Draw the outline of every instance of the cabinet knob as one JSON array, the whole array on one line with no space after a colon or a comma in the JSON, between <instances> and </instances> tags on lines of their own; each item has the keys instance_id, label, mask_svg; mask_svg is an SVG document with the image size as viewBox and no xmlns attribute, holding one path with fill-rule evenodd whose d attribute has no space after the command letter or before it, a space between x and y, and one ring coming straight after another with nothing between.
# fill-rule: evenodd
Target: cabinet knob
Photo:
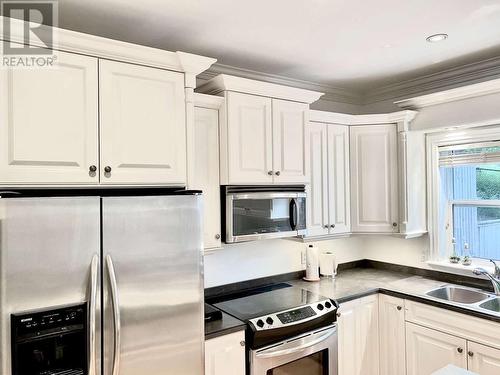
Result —
<instances>
[{"instance_id":1,"label":"cabinet knob","mask_svg":"<svg viewBox=\"0 0 500 375\"><path fill-rule=\"evenodd\" d=\"M245 347L246 343L245 341L240 341L240 346Z\"/></svg>"},{"instance_id":2,"label":"cabinet knob","mask_svg":"<svg viewBox=\"0 0 500 375\"><path fill-rule=\"evenodd\" d=\"M398 225L395 221L392 225L393 227L397 227Z\"/></svg>"},{"instance_id":3,"label":"cabinet knob","mask_svg":"<svg viewBox=\"0 0 500 375\"><path fill-rule=\"evenodd\" d=\"M402 306L397 306L397 310L400 311L402 310Z\"/></svg>"},{"instance_id":4,"label":"cabinet knob","mask_svg":"<svg viewBox=\"0 0 500 375\"><path fill-rule=\"evenodd\" d=\"M335 224L333 224L329 226L333 229L334 227L335 229Z\"/></svg>"},{"instance_id":5,"label":"cabinet knob","mask_svg":"<svg viewBox=\"0 0 500 375\"><path fill-rule=\"evenodd\" d=\"M280 171L276 171L275 174L276 176L280 176Z\"/></svg>"},{"instance_id":6,"label":"cabinet knob","mask_svg":"<svg viewBox=\"0 0 500 375\"><path fill-rule=\"evenodd\" d=\"M269 175L273 175L273 171L271 170L266 173Z\"/></svg>"},{"instance_id":7,"label":"cabinet knob","mask_svg":"<svg viewBox=\"0 0 500 375\"><path fill-rule=\"evenodd\" d=\"M329 227L329 225L324 225L324 229L328 229Z\"/></svg>"},{"instance_id":8,"label":"cabinet knob","mask_svg":"<svg viewBox=\"0 0 500 375\"><path fill-rule=\"evenodd\" d=\"M220 234L216 234L215 237L215 239L219 240L221 237L221 235Z\"/></svg>"},{"instance_id":9,"label":"cabinet knob","mask_svg":"<svg viewBox=\"0 0 500 375\"><path fill-rule=\"evenodd\" d=\"M91 165L89 168L89 172L94 173L97 171L97 167L95 165Z\"/></svg>"},{"instance_id":10,"label":"cabinet knob","mask_svg":"<svg viewBox=\"0 0 500 375\"><path fill-rule=\"evenodd\" d=\"M113 169L109 166L107 166L104 168L104 172L106 173L110 173L112 170Z\"/></svg>"},{"instance_id":11,"label":"cabinet knob","mask_svg":"<svg viewBox=\"0 0 500 375\"><path fill-rule=\"evenodd\" d=\"M468 355L471 357L473 357L474 353L472 351L468 351Z\"/></svg>"},{"instance_id":12,"label":"cabinet knob","mask_svg":"<svg viewBox=\"0 0 500 375\"><path fill-rule=\"evenodd\" d=\"M339 312L337 312L336 315L337 317L341 317L341 313Z\"/></svg>"},{"instance_id":13,"label":"cabinet knob","mask_svg":"<svg viewBox=\"0 0 500 375\"><path fill-rule=\"evenodd\" d=\"M457 349L458 354L459 353L463 353L463 348L459 347Z\"/></svg>"}]
</instances>

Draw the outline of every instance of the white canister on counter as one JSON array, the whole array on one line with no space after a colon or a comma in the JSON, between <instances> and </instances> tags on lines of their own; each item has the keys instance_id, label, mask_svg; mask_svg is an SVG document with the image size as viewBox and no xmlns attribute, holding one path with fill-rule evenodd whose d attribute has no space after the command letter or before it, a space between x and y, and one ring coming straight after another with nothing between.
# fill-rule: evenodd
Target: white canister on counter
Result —
<instances>
[{"instance_id":1,"label":"white canister on counter","mask_svg":"<svg viewBox=\"0 0 500 375\"><path fill-rule=\"evenodd\" d=\"M320 273L323 276L331 277L335 277L337 272L337 265L335 257L333 253L331 252L324 252L319 255L319 259Z\"/></svg>"},{"instance_id":2,"label":"white canister on counter","mask_svg":"<svg viewBox=\"0 0 500 375\"><path fill-rule=\"evenodd\" d=\"M319 249L313 245L309 245L306 250L306 275L304 279L307 281L316 281L320 280L319 275Z\"/></svg>"}]
</instances>

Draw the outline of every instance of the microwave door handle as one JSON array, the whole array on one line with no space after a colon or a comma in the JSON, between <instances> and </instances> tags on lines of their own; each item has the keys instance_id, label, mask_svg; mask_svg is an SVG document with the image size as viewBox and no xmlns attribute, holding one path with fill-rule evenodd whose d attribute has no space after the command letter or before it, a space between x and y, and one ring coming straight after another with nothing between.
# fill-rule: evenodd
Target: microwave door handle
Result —
<instances>
[{"instance_id":1,"label":"microwave door handle","mask_svg":"<svg viewBox=\"0 0 500 375\"><path fill-rule=\"evenodd\" d=\"M119 375L120 361L121 333L121 320L119 302L118 291L115 271L112 259L110 255L106 255L106 262L108 270L110 286L111 295L111 299L113 314L114 336L114 343L113 364L112 371L111 375Z\"/></svg>"},{"instance_id":2,"label":"microwave door handle","mask_svg":"<svg viewBox=\"0 0 500 375\"><path fill-rule=\"evenodd\" d=\"M312 336L307 336L301 339L295 341L291 347L286 344L284 344L288 347L282 349L281 350L279 346L266 349L256 353L256 358L271 358L283 356L292 354L306 349L321 343L326 340L330 337L337 332L337 328L333 327L322 332L318 335Z\"/></svg>"},{"instance_id":3,"label":"microwave door handle","mask_svg":"<svg viewBox=\"0 0 500 375\"><path fill-rule=\"evenodd\" d=\"M96 357L96 319L97 307L98 285L99 259L99 255L94 254L92 258L91 265L89 292L90 292L89 301L89 314L88 312L89 320L89 358L88 363L89 375L97 375L98 373L96 366L97 366Z\"/></svg>"},{"instance_id":4,"label":"microwave door handle","mask_svg":"<svg viewBox=\"0 0 500 375\"><path fill-rule=\"evenodd\" d=\"M290 221L291 229L295 231L296 230L298 217L297 203L295 198L292 198L290 201Z\"/></svg>"}]
</instances>

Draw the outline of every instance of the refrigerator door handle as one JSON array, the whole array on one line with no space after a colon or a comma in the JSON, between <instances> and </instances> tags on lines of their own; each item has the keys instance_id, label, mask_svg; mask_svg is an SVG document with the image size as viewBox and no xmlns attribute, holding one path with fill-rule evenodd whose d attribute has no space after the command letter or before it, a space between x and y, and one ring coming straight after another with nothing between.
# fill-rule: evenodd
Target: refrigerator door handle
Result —
<instances>
[{"instance_id":1,"label":"refrigerator door handle","mask_svg":"<svg viewBox=\"0 0 500 375\"><path fill-rule=\"evenodd\" d=\"M121 335L121 325L120 318L119 299L118 294L116 277L113 262L111 256L107 254L106 258L106 262L108 271L110 286L111 296L111 300L113 312L114 340L114 349L113 360L112 375L119 375L120 359Z\"/></svg>"},{"instance_id":2,"label":"refrigerator door handle","mask_svg":"<svg viewBox=\"0 0 500 375\"><path fill-rule=\"evenodd\" d=\"M98 284L99 258L98 254L94 254L91 261L90 284L89 313L89 362L88 367L89 371L89 375L97 375L96 350L96 314L97 306Z\"/></svg>"}]
</instances>

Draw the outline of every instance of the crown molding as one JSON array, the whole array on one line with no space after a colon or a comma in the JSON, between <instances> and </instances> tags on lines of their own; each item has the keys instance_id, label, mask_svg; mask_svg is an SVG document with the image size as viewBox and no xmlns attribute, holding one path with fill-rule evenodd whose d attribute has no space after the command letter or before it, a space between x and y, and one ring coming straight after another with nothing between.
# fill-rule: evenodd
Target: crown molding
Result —
<instances>
[{"instance_id":1,"label":"crown molding","mask_svg":"<svg viewBox=\"0 0 500 375\"><path fill-rule=\"evenodd\" d=\"M362 115L352 115L340 113L314 110L309 110L309 120L312 122L317 122L352 126L361 125L398 124L399 131L408 131L410 123L414 120L418 113L417 111L407 110L389 113Z\"/></svg>"},{"instance_id":2,"label":"crown molding","mask_svg":"<svg viewBox=\"0 0 500 375\"><path fill-rule=\"evenodd\" d=\"M500 78L500 56L493 58L445 70L389 85L383 86L374 90L370 90L365 94L361 104L371 104L383 101L403 99L413 96L418 96L464 86L495 79Z\"/></svg>"},{"instance_id":3,"label":"crown molding","mask_svg":"<svg viewBox=\"0 0 500 375\"><path fill-rule=\"evenodd\" d=\"M208 94L217 95L224 91L232 91L283 99L310 104L318 100L324 93L308 90L266 82L224 74L220 74L203 84L197 88L197 92Z\"/></svg>"},{"instance_id":4,"label":"crown molding","mask_svg":"<svg viewBox=\"0 0 500 375\"><path fill-rule=\"evenodd\" d=\"M316 83L309 81L296 79L273 74L259 72L257 71L235 67L218 63L215 63L206 71L200 74L197 78L208 81L221 74L229 75L281 85L299 88L312 91L323 92L324 94L321 98L322 101L330 101L357 105L361 103L362 99L362 95L354 91L329 85Z\"/></svg>"},{"instance_id":5,"label":"crown molding","mask_svg":"<svg viewBox=\"0 0 500 375\"><path fill-rule=\"evenodd\" d=\"M218 60L211 58L178 51L173 52L101 37L69 30L41 25L37 32L43 41L43 35L54 34L54 39L51 49L58 51L70 52L112 60L182 72L194 76L209 68L209 67ZM5 17L0 17L0 39L22 44L24 44L24 35L18 31L23 29L23 26L12 27L8 37L4 34L3 23ZM9 18L9 22L24 26L24 21ZM46 48L44 44L38 41L33 41L29 44L39 47Z\"/></svg>"},{"instance_id":6,"label":"crown molding","mask_svg":"<svg viewBox=\"0 0 500 375\"><path fill-rule=\"evenodd\" d=\"M399 106L406 109L417 109L450 102L460 100L496 93L500 92L500 78L483 82L429 94L394 102Z\"/></svg>"}]
</instances>

